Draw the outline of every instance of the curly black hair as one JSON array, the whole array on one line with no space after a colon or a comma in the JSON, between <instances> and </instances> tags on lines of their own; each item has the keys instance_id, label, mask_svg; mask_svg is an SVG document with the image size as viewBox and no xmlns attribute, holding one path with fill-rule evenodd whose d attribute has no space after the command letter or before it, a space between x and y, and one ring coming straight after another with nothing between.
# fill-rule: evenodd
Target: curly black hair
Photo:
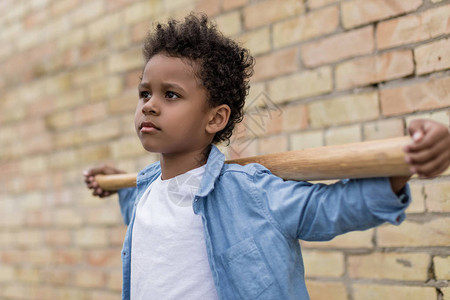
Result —
<instances>
[{"instance_id":1,"label":"curly black hair","mask_svg":"<svg viewBox=\"0 0 450 300\"><path fill-rule=\"evenodd\" d=\"M191 12L182 23L170 18L167 24L158 23L154 31L149 33L144 43L143 52L145 64L154 56L160 53L175 57L186 58L198 64L199 68L197 75L208 94L208 102L212 108L226 103L231 109L229 121L224 129L216 133L212 141L215 144L224 141L229 141L236 123L242 121L244 104L249 88L249 79L253 73L254 59L247 49L241 47L233 40L224 36L213 23L209 21L207 16L203 14L197 15Z\"/></svg>"}]
</instances>

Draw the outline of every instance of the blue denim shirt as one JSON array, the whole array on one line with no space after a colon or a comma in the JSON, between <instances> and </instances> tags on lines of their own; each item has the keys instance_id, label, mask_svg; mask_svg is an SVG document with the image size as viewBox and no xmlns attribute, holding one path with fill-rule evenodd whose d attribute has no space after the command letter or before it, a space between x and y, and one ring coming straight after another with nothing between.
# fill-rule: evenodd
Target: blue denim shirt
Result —
<instances>
[{"instance_id":1,"label":"blue denim shirt","mask_svg":"<svg viewBox=\"0 0 450 300\"><path fill-rule=\"evenodd\" d=\"M410 196L408 186L400 196L393 194L388 178L378 178L341 181L333 185L313 184L306 182L285 181L273 174L263 166L256 164L243 166L232 164L224 164L224 156L214 145L208 157L204 176L199 190L193 201L193 211L202 218L209 263L219 298L224 300L239 299L309 299L305 284L302 256L298 239L313 241L327 241L340 234L354 230L365 230L387 221L393 224L398 224L405 219L405 210L410 200ZM123 270L123 284L122 299L130 299L130 287L131 241L136 205L146 188L161 174L159 162L149 166L138 174L137 188L119 190L119 201L124 220L128 227L122 252Z\"/></svg>"}]
</instances>

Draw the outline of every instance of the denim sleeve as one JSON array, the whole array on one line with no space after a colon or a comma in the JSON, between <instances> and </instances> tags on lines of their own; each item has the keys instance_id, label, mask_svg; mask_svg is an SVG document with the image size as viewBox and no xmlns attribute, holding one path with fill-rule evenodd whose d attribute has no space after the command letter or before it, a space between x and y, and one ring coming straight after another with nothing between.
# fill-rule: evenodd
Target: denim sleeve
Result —
<instances>
[{"instance_id":1,"label":"denim sleeve","mask_svg":"<svg viewBox=\"0 0 450 300\"><path fill-rule=\"evenodd\" d=\"M401 223L405 217L405 210L410 202L410 193L408 185L397 196L392 190L388 178L380 178L345 180L330 185L320 184L312 184L307 182L285 181L265 170L260 170L255 173L254 181L255 187L266 206L270 214L287 236L294 238L311 241L322 241L329 240L340 234L357 230L365 230L381 224L386 221L396 225Z\"/></svg>"},{"instance_id":2,"label":"denim sleeve","mask_svg":"<svg viewBox=\"0 0 450 300\"><path fill-rule=\"evenodd\" d=\"M135 201L136 201L137 193L137 188L124 188L126 189L121 189L118 191L119 199L119 203L122 215L125 225L129 225L131 219Z\"/></svg>"}]
</instances>

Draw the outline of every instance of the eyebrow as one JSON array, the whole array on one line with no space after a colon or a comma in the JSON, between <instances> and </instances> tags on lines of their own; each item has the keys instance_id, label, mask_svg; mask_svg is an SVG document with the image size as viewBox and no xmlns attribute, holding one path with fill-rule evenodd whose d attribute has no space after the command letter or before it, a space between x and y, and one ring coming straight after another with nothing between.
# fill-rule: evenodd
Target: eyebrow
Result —
<instances>
[{"instance_id":1,"label":"eyebrow","mask_svg":"<svg viewBox=\"0 0 450 300\"><path fill-rule=\"evenodd\" d=\"M168 88L174 88L180 90L184 92L186 90L179 85L175 83L162 83L163 87L167 89ZM142 82L138 85L138 89L143 89L141 88L149 89L151 88L150 84L147 82Z\"/></svg>"}]
</instances>

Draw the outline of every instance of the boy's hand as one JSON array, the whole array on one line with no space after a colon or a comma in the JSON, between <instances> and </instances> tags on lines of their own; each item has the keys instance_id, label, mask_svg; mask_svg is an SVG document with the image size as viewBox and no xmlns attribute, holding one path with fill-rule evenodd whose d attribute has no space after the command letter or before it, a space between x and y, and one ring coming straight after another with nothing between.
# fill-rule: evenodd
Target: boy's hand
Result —
<instances>
[{"instance_id":1,"label":"boy's hand","mask_svg":"<svg viewBox=\"0 0 450 300\"><path fill-rule=\"evenodd\" d=\"M109 191L101 189L98 184L95 180L95 176L99 174L109 175L114 174L122 174L127 172L125 172L117 169L111 166L107 165L101 165L101 166L90 169L83 172L83 174L85 178L85 182L88 188L93 190L92 194L101 198L109 196L117 192L115 191Z\"/></svg>"},{"instance_id":2,"label":"boy's hand","mask_svg":"<svg viewBox=\"0 0 450 300\"><path fill-rule=\"evenodd\" d=\"M431 120L418 119L411 122L408 128L409 132L413 139L413 142L404 147L406 161L410 166L411 173L416 174L421 178L432 178L437 176L448 168L450 164L450 133L448 128L442 124Z\"/></svg>"}]
</instances>

